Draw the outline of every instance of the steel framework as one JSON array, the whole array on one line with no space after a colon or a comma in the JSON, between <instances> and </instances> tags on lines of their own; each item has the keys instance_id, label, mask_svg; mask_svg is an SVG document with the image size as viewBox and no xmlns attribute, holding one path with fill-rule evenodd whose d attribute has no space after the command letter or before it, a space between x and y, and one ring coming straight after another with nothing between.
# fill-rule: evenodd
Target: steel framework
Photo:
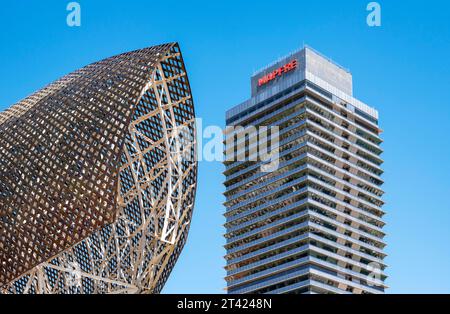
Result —
<instances>
[{"instance_id":1,"label":"steel framework","mask_svg":"<svg viewBox=\"0 0 450 314\"><path fill-rule=\"evenodd\" d=\"M64 77L18 103L0 114L0 293L160 293L186 241L194 203L197 178L195 113L188 79L178 43L170 43L127 53L97 62Z\"/></svg>"}]
</instances>

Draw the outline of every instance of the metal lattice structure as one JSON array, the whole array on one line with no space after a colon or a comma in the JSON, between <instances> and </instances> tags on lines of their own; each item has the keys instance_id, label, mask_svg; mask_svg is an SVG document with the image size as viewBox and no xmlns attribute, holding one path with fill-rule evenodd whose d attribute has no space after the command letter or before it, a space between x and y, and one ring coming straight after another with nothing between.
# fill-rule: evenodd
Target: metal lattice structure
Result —
<instances>
[{"instance_id":1,"label":"metal lattice structure","mask_svg":"<svg viewBox=\"0 0 450 314\"><path fill-rule=\"evenodd\" d=\"M195 115L189 83L178 43L170 43L123 54L94 63L64 77L16 104L0 114L0 292L5 293L157 293L161 291L186 241L194 203L197 177Z\"/></svg>"}]
</instances>

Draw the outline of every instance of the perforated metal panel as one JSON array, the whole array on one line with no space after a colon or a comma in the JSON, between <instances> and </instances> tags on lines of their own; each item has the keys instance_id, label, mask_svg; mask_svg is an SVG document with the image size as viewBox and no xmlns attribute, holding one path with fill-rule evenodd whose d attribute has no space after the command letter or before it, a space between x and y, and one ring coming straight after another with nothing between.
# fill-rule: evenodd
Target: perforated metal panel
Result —
<instances>
[{"instance_id":1,"label":"perforated metal panel","mask_svg":"<svg viewBox=\"0 0 450 314\"><path fill-rule=\"evenodd\" d=\"M93 64L66 76L8 109L0 114L0 285L4 293L131 293L160 292L186 240L194 201L197 175L194 109L188 80L179 46L171 43L122 54Z\"/></svg>"}]
</instances>

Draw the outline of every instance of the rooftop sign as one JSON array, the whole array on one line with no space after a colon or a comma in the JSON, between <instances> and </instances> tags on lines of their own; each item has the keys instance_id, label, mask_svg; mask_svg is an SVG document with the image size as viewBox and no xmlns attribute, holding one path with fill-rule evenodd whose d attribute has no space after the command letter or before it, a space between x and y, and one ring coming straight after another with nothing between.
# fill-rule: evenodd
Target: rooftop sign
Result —
<instances>
[{"instance_id":1,"label":"rooftop sign","mask_svg":"<svg viewBox=\"0 0 450 314\"><path fill-rule=\"evenodd\" d=\"M281 76L284 74L289 72L297 68L298 64L298 63L297 59L295 59L290 62L276 69L262 77L258 80L258 85L259 87L264 85Z\"/></svg>"}]
</instances>

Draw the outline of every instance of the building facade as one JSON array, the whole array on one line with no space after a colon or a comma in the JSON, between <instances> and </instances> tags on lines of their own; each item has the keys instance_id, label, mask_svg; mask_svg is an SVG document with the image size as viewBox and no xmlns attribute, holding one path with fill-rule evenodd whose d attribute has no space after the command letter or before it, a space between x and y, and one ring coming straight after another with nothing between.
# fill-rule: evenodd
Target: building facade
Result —
<instances>
[{"instance_id":1,"label":"building facade","mask_svg":"<svg viewBox=\"0 0 450 314\"><path fill-rule=\"evenodd\" d=\"M178 43L169 43L126 53L94 63L67 75L0 113L0 293L14 294L43 293L157 293L161 291L186 241L194 204L197 174L195 120L194 108L189 82Z\"/></svg>"},{"instance_id":2,"label":"building facade","mask_svg":"<svg viewBox=\"0 0 450 314\"><path fill-rule=\"evenodd\" d=\"M383 206L381 142L377 111L353 97L352 76L350 72L310 48L306 47L279 60L253 75L251 79L251 98L227 112L226 151L237 153L239 138L247 151L254 151L250 144L255 133L248 132L249 127L278 126L277 166L269 171L263 169L264 160L253 160L248 152L244 160L229 158L225 160L226 251L227 291L232 294L251 293L356 293L380 294L385 292L385 268Z\"/></svg>"}]
</instances>

